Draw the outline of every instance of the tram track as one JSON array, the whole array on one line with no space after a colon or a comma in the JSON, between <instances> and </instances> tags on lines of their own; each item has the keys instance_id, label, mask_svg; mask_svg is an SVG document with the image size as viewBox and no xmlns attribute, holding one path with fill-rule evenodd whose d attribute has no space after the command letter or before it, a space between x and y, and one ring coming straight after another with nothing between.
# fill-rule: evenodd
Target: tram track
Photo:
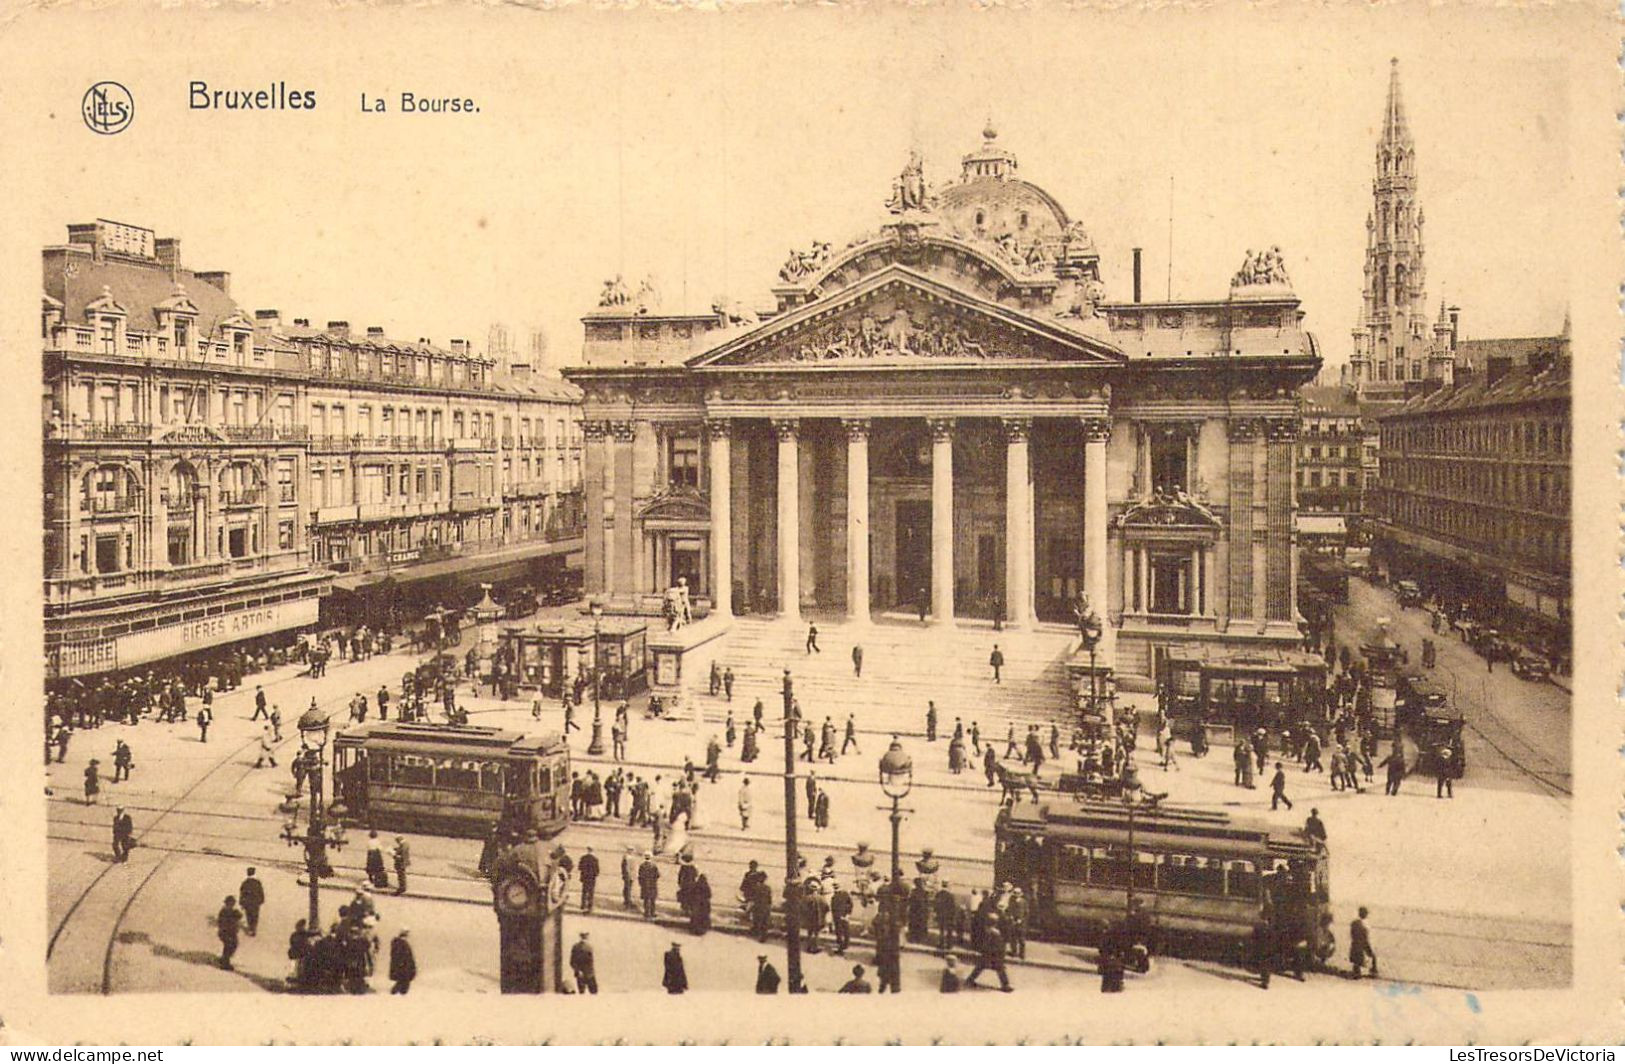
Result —
<instances>
[{"instance_id":1,"label":"tram track","mask_svg":"<svg viewBox=\"0 0 1625 1064\"><path fill-rule=\"evenodd\" d=\"M157 852L161 855L123 899L108 931L102 954L99 987L102 994L110 994L114 955L124 920L142 893L172 858L185 851L180 847L150 845L152 838L170 818L200 814L182 808L209 783L218 783L220 773L258 746L260 739L256 736L235 747L194 781L173 801L165 805L147 808L159 812L135 834L135 850ZM47 964L55 957L58 944L86 902L109 877L126 862L109 862L76 896L56 924L48 940L46 954ZM223 791L230 795L258 770L250 765L236 776ZM330 710L346 701L342 695L315 703L320 708ZM296 673L262 686L275 686L298 678L302 674ZM63 808L90 808L58 799ZM291 737L277 745L278 750L293 741ZM78 841L94 843L93 837ZM265 817L266 821L275 822L275 818Z\"/></svg>"}]
</instances>

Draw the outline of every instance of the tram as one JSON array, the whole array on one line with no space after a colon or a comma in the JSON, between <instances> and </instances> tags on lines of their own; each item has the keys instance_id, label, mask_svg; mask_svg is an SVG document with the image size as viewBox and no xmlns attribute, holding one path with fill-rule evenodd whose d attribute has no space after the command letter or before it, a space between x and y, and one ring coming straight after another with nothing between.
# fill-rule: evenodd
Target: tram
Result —
<instances>
[{"instance_id":1,"label":"tram","mask_svg":"<svg viewBox=\"0 0 1625 1064\"><path fill-rule=\"evenodd\" d=\"M1125 918L1132 900L1138 901L1158 952L1206 955L1233 953L1250 939L1255 922L1265 916L1289 941L1306 943L1309 957L1322 962L1333 952L1329 853L1323 845L1302 835L1220 812L1158 805L1136 810L1119 801L1018 801L1001 812L995 826L995 881L1019 885L1033 901L1032 921L1035 934L1064 940L1099 941L1109 927Z\"/></svg>"},{"instance_id":2,"label":"tram","mask_svg":"<svg viewBox=\"0 0 1625 1064\"><path fill-rule=\"evenodd\" d=\"M339 733L334 740L336 793L352 821L362 827L443 835L485 837L499 821L546 838L560 833L569 821L570 753L562 737L553 735L534 737L498 728L390 721L357 726Z\"/></svg>"}]
</instances>

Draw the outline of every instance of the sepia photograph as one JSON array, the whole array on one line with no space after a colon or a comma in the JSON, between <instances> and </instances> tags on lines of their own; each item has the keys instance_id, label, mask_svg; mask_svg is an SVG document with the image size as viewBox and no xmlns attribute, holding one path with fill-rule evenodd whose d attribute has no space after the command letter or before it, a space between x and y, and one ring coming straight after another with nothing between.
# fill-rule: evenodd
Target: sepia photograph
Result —
<instances>
[{"instance_id":1,"label":"sepia photograph","mask_svg":"<svg viewBox=\"0 0 1625 1064\"><path fill-rule=\"evenodd\" d=\"M17 92L0 106L17 198L2 224L14 366L8 486L5 979L20 991L4 1022L11 1043L791 1042L1594 1043L1618 1039L1618 845L1618 18L1606 8L980 9L489 10L449 3L422 8L21 7L0 37Z\"/></svg>"}]
</instances>

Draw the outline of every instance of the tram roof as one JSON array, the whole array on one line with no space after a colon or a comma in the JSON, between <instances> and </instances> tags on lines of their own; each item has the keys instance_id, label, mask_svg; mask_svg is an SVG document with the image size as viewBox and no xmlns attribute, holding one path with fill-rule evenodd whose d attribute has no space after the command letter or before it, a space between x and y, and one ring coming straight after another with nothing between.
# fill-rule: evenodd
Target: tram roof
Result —
<instances>
[{"instance_id":1,"label":"tram roof","mask_svg":"<svg viewBox=\"0 0 1625 1064\"><path fill-rule=\"evenodd\" d=\"M1241 649L1199 645L1169 650L1168 657L1170 662L1186 666L1196 666L1209 671L1259 672L1286 671L1325 667L1324 657L1304 651L1265 647Z\"/></svg>"},{"instance_id":2,"label":"tram roof","mask_svg":"<svg viewBox=\"0 0 1625 1064\"><path fill-rule=\"evenodd\" d=\"M375 749L420 753L445 750L517 753L543 753L562 747L564 740L557 732L531 736L525 733L493 727L412 722L378 722L347 728L339 733L338 740Z\"/></svg>"},{"instance_id":3,"label":"tram roof","mask_svg":"<svg viewBox=\"0 0 1625 1064\"><path fill-rule=\"evenodd\" d=\"M1262 856L1271 851L1313 850L1309 842L1297 833L1281 830L1266 822L1238 818L1222 811L1160 805L1154 809L1137 810L1133 819L1135 838L1150 847L1154 838L1166 843L1177 838L1177 850L1195 855L1240 857ZM1070 836L1087 836L1091 844L1127 847L1129 815L1123 803L1088 799L1076 802L1054 801L1018 801L1005 814L1005 822L1011 829L1053 834L1063 840Z\"/></svg>"},{"instance_id":4,"label":"tram roof","mask_svg":"<svg viewBox=\"0 0 1625 1064\"><path fill-rule=\"evenodd\" d=\"M576 640L592 640L595 635L595 622L588 620L560 619L502 625L505 634L547 639ZM616 637L634 635L647 629L647 623L643 618L603 616L597 624L597 633L602 636Z\"/></svg>"}]
</instances>

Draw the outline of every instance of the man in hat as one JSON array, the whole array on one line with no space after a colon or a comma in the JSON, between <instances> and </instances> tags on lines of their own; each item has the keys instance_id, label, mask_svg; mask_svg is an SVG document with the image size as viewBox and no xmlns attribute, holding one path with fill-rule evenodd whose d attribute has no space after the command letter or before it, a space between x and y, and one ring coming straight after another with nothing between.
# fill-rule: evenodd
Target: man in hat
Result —
<instances>
[{"instance_id":1,"label":"man in hat","mask_svg":"<svg viewBox=\"0 0 1625 1064\"><path fill-rule=\"evenodd\" d=\"M621 873L623 889L623 907L628 910L635 909L632 893L634 883L637 878L638 865L636 848L627 845L621 861Z\"/></svg>"},{"instance_id":2,"label":"man in hat","mask_svg":"<svg viewBox=\"0 0 1625 1064\"><path fill-rule=\"evenodd\" d=\"M222 968L229 970L233 969L232 958L239 944L239 930L242 920L242 911L237 907L235 896L226 896L223 904L217 915L217 935L222 945L221 957L219 963Z\"/></svg>"},{"instance_id":3,"label":"man in hat","mask_svg":"<svg viewBox=\"0 0 1625 1064\"><path fill-rule=\"evenodd\" d=\"M852 977L840 988L839 993L846 994L868 994L873 992L873 986L864 978L865 972L865 967L859 963L852 966Z\"/></svg>"},{"instance_id":4,"label":"man in hat","mask_svg":"<svg viewBox=\"0 0 1625 1064\"><path fill-rule=\"evenodd\" d=\"M407 889L407 872L410 865L410 850L408 844L402 835L397 835L393 852L393 862L397 877L397 887L395 893L399 895L405 893Z\"/></svg>"},{"instance_id":5,"label":"man in hat","mask_svg":"<svg viewBox=\"0 0 1625 1064\"><path fill-rule=\"evenodd\" d=\"M758 955L757 959L758 967L755 994L777 994L780 983L780 977L766 955Z\"/></svg>"},{"instance_id":6,"label":"man in hat","mask_svg":"<svg viewBox=\"0 0 1625 1064\"><path fill-rule=\"evenodd\" d=\"M750 780L748 776L743 776L737 798L737 805L742 832L749 829L753 804L750 786Z\"/></svg>"},{"instance_id":7,"label":"man in hat","mask_svg":"<svg viewBox=\"0 0 1625 1064\"><path fill-rule=\"evenodd\" d=\"M117 807L112 823L114 860L118 862L127 862L129 852L133 845L133 820L123 807Z\"/></svg>"},{"instance_id":8,"label":"man in hat","mask_svg":"<svg viewBox=\"0 0 1625 1064\"><path fill-rule=\"evenodd\" d=\"M259 720L262 716L267 718L269 717L266 696L261 685L256 685L255 702L255 712L251 718L251 722Z\"/></svg>"},{"instance_id":9,"label":"man in hat","mask_svg":"<svg viewBox=\"0 0 1625 1064\"><path fill-rule=\"evenodd\" d=\"M390 993L403 995L409 992L410 986L417 973L414 953L409 940L409 929L402 927L392 941L390 949L389 975L392 985Z\"/></svg>"},{"instance_id":10,"label":"man in hat","mask_svg":"<svg viewBox=\"0 0 1625 1064\"><path fill-rule=\"evenodd\" d=\"M245 879L240 884L238 896L245 918L247 932L251 937L256 936L260 911L265 901L265 894L263 884L256 876L256 868L248 867Z\"/></svg>"},{"instance_id":11,"label":"man in hat","mask_svg":"<svg viewBox=\"0 0 1625 1064\"><path fill-rule=\"evenodd\" d=\"M583 912L589 913L593 911L595 899L596 883L601 871L601 863L589 845L581 858L577 867L581 888L581 908Z\"/></svg>"},{"instance_id":12,"label":"man in hat","mask_svg":"<svg viewBox=\"0 0 1625 1064\"><path fill-rule=\"evenodd\" d=\"M662 984L668 993L674 995L686 992L688 985L683 957L680 951L680 943L674 941L664 956L664 971Z\"/></svg>"},{"instance_id":13,"label":"man in hat","mask_svg":"<svg viewBox=\"0 0 1625 1064\"><path fill-rule=\"evenodd\" d=\"M572 947L569 958L571 970L576 983L578 994L597 994L598 988L596 981L594 952L589 940L589 932L581 932L578 940Z\"/></svg>"},{"instance_id":14,"label":"man in hat","mask_svg":"<svg viewBox=\"0 0 1625 1064\"><path fill-rule=\"evenodd\" d=\"M644 918L655 919L660 871L653 859L653 852L645 851L637 875L640 888Z\"/></svg>"}]
</instances>

